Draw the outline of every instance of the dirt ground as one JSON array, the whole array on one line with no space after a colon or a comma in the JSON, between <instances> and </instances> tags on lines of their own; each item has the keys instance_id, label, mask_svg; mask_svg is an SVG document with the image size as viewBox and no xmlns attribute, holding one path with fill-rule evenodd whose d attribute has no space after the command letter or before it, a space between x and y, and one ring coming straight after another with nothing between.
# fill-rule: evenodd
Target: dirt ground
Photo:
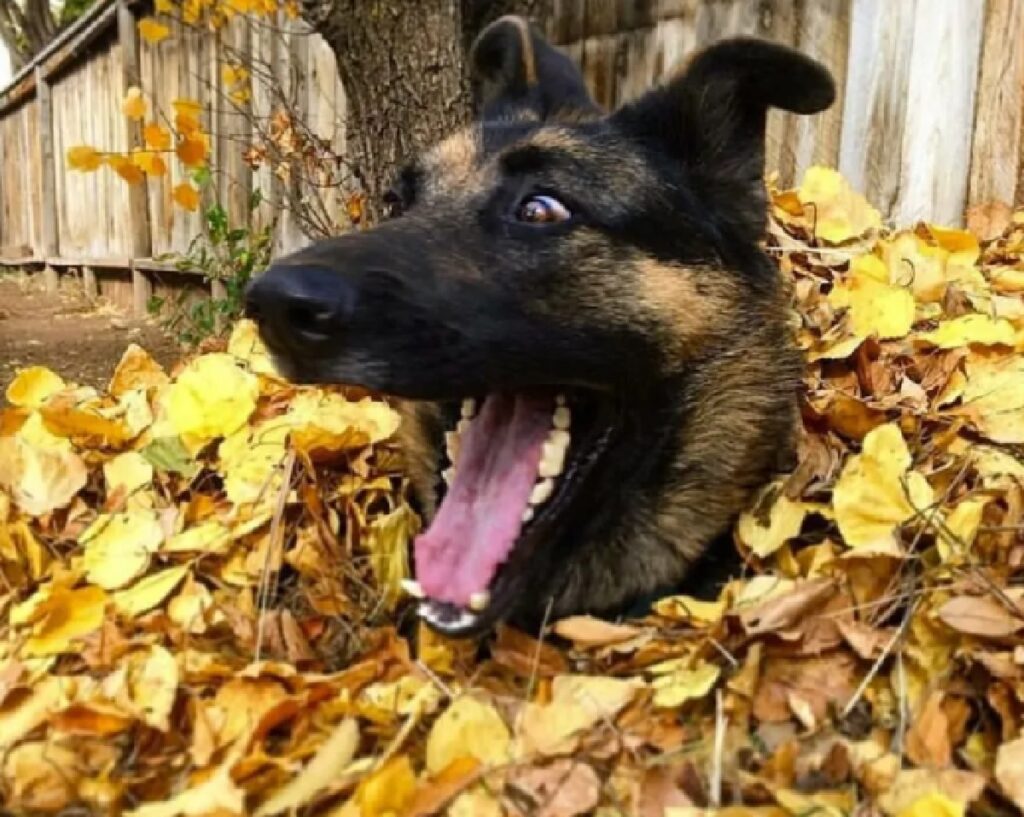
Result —
<instances>
[{"instance_id":1,"label":"dirt ground","mask_svg":"<svg viewBox=\"0 0 1024 817\"><path fill-rule=\"evenodd\" d=\"M0 273L0 406L5 402L3 395L18 369L32 365L45 365L57 372L67 381L101 388L107 383L115 365L128 345L134 342L143 347L166 367L182 355L175 342L150 321L137 319L103 302L89 302L75 280L64 281L59 292L51 295L44 292L41 277L12 273Z\"/></svg>"}]
</instances>

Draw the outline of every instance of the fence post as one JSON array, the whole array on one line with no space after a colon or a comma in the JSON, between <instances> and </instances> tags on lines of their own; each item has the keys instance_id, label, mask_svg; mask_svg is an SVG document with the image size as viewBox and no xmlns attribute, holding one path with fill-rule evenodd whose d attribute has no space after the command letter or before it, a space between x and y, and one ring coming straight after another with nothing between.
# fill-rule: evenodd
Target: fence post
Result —
<instances>
[{"instance_id":1,"label":"fence post","mask_svg":"<svg viewBox=\"0 0 1024 817\"><path fill-rule=\"evenodd\" d=\"M152 292L152 285L145 272L137 268L133 261L151 256L152 248L147 183L144 179L140 184L128 186L129 202L129 232L133 294L133 311L138 315L145 315ZM128 88L141 85L139 39L135 17L126 0L117 0L117 24L123 71L122 91L126 93ZM141 122L128 122L127 129L130 147L143 147Z\"/></svg>"},{"instance_id":2,"label":"fence post","mask_svg":"<svg viewBox=\"0 0 1024 817\"><path fill-rule=\"evenodd\" d=\"M41 65L36 65L34 70L41 160L41 223L40 228L41 247L44 264L44 279L47 291L56 291L58 287L58 272L49 262L58 254L58 246L56 188L56 180L53 129L53 113L51 87L44 75Z\"/></svg>"}]
</instances>

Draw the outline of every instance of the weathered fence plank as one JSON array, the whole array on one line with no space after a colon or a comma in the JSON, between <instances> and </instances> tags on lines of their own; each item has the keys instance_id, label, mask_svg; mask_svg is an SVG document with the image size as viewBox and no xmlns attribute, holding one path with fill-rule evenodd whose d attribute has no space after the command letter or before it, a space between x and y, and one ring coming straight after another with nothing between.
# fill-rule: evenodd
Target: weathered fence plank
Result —
<instances>
[{"instance_id":1,"label":"weathered fence plank","mask_svg":"<svg viewBox=\"0 0 1024 817\"><path fill-rule=\"evenodd\" d=\"M729 35L747 34L791 44L829 64L837 80L839 99L832 111L810 118L771 113L766 144L767 164L788 185L813 163L835 164L891 219L929 218L958 223L965 204L996 198L1024 204L1024 0L933 3L923 0L556 0L544 28L580 65L598 100L610 107L635 97L672 71L695 48ZM124 89L136 83L145 89L153 115L173 116L171 101L183 97L199 100L211 135L216 175L203 203L223 202L234 224L272 225L275 252L286 252L308 241L299 219L281 207L301 198L343 226L347 187L303 180L270 161L253 171L242 153L254 132L264 137L284 108L301 115L309 132L344 154L346 99L331 52L322 39L284 20L233 19L216 37L175 25L172 37L156 45L138 41L131 0L99 0L99 5L43 55L38 72L22 73L10 88L0 91L0 259L59 256L63 261L152 257L184 252L204 228L201 213L188 213L173 205L170 191L189 177L174 160L164 181L131 188L107 170L89 175L69 171L63 158L69 147L83 143L122 151L142 143L138 123L127 123L120 110ZM231 103L221 71L225 63L248 63L279 80L274 93L257 80L246 112ZM249 212L250 195L258 188L269 202ZM48 145L44 126L48 95L52 122ZM132 264L139 279L150 267ZM140 285L136 306L141 307L146 288Z\"/></svg>"},{"instance_id":2,"label":"weathered fence plank","mask_svg":"<svg viewBox=\"0 0 1024 817\"><path fill-rule=\"evenodd\" d=\"M998 200L1011 204L1024 204L1024 164L1021 160L1022 132L1024 125L1024 0L988 0L986 8L977 101L975 112L969 195L970 200L977 203Z\"/></svg>"}]
</instances>

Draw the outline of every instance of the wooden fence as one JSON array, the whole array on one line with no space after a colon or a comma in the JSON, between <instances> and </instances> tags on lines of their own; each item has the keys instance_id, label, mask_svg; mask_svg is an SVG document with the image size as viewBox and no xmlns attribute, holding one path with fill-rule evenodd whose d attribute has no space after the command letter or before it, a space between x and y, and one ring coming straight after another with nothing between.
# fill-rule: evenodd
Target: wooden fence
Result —
<instances>
[{"instance_id":1,"label":"wooden fence","mask_svg":"<svg viewBox=\"0 0 1024 817\"><path fill-rule=\"evenodd\" d=\"M773 114L768 125L768 165L788 184L814 162L836 166L894 222L906 223L922 218L958 224L967 206L996 199L1024 204L1024 165L1021 154L1024 113L1024 0L558 0L544 28L580 64L598 100L609 107L636 96L699 45L733 34L757 35L793 45L829 64L841 90L835 107L812 119ZM101 0L0 93L0 264L44 266L52 284L61 269L83 269L87 284L140 308L168 268L154 257L184 250L201 229L199 217L171 206L170 189L180 178L131 188L111 173L82 174L68 169L63 155L75 143L123 149L139 140L119 108L126 87L140 83L160 111L179 95L196 98L204 104L210 125L218 195L235 217L266 225L280 203L284 184L267 168L250 171L237 144L238 124L224 99L219 70L227 52L254 55L278 77L314 132L340 151L344 143L345 99L329 47L298 24L236 21L217 36L180 30L157 46L138 41L136 0ZM297 248L305 240L294 218L285 213L273 227L276 252ZM254 85L255 115L268 117L275 102ZM250 217L245 203L257 187L269 197ZM340 213L344 203L330 190L325 206Z\"/></svg>"}]
</instances>

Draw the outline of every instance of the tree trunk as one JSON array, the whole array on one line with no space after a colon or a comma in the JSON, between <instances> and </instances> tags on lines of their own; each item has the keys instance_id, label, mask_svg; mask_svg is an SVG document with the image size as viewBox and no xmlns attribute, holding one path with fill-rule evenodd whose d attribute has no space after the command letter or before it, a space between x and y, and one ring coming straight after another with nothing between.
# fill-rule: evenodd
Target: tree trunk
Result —
<instances>
[{"instance_id":1,"label":"tree trunk","mask_svg":"<svg viewBox=\"0 0 1024 817\"><path fill-rule=\"evenodd\" d=\"M302 0L304 16L328 42L335 54L346 96L347 163L365 198L364 214L369 223L379 218L383 196L398 165L467 122L471 115L466 60L469 45L482 27L503 13L544 14L552 0Z\"/></svg>"},{"instance_id":2,"label":"tree trunk","mask_svg":"<svg viewBox=\"0 0 1024 817\"><path fill-rule=\"evenodd\" d=\"M32 57L46 46L56 33L58 25L47 0L25 0L24 7L18 5L17 0L0 0L0 36L7 48L14 71L20 70Z\"/></svg>"}]
</instances>

